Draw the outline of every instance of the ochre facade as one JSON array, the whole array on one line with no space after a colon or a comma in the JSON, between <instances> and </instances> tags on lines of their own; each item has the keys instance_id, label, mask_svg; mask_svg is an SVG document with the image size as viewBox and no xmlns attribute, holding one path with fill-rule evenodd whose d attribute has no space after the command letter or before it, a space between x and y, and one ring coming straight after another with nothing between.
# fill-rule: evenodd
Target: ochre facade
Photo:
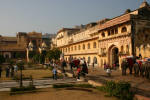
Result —
<instances>
[{"instance_id":1,"label":"ochre facade","mask_svg":"<svg viewBox=\"0 0 150 100\"><path fill-rule=\"evenodd\" d=\"M114 18L110 19L104 19L99 21L95 23L91 23L81 27L71 28L72 29L66 28L64 28L59 31L58 32L56 37L54 41L55 41L55 45L63 52L64 56L65 59L68 60L70 55L71 56L78 58L85 58L88 63L92 64L93 62L96 64L100 67L103 67L104 63L112 65L117 63L121 64L123 58L127 56L142 56L142 58L149 57L150 57L150 8L149 4L145 1L139 6L141 7L133 11L128 10L123 14Z\"/></svg>"}]
</instances>

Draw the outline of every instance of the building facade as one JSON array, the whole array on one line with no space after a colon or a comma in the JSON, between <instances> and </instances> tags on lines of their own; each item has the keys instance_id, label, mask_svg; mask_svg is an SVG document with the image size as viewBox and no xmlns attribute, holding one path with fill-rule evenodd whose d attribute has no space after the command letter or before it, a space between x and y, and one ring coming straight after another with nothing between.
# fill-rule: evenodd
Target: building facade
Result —
<instances>
[{"instance_id":1,"label":"building facade","mask_svg":"<svg viewBox=\"0 0 150 100\"><path fill-rule=\"evenodd\" d=\"M0 54L4 56L6 58L16 58L16 56L18 53L22 55L23 58L26 57L26 54L29 43L32 43L34 48L32 49L38 50L42 45L42 33L32 32L27 33L25 32L18 32L16 36L17 37L7 37L1 36L0 39Z\"/></svg>"},{"instance_id":2,"label":"building facade","mask_svg":"<svg viewBox=\"0 0 150 100\"><path fill-rule=\"evenodd\" d=\"M91 63L90 64L94 63L98 65L99 67L103 67L104 63L112 65L117 63L121 64L123 58L127 56L142 56L142 58L149 57L150 57L150 7L149 5L145 0L140 6L139 8L133 11L129 10L129 9L125 11L125 13L121 15L111 19L104 19L97 22L88 24L83 27L73 28L72 29L64 28L59 31L58 31L57 35L55 39L55 43L54 43L63 53L66 60L68 60L69 56L72 56L78 58L85 58L87 62Z\"/></svg>"}]
</instances>

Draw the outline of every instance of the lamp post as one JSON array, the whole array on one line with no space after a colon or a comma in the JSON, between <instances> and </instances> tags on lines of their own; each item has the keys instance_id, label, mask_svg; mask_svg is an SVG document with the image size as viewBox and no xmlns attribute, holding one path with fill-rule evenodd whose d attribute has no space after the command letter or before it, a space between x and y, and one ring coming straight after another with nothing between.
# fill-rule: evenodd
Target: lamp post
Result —
<instances>
[{"instance_id":1,"label":"lamp post","mask_svg":"<svg viewBox=\"0 0 150 100\"><path fill-rule=\"evenodd\" d=\"M22 60L18 60L17 66L20 68L20 87L24 86L23 85L22 78L22 73L23 65L23 61Z\"/></svg>"}]
</instances>

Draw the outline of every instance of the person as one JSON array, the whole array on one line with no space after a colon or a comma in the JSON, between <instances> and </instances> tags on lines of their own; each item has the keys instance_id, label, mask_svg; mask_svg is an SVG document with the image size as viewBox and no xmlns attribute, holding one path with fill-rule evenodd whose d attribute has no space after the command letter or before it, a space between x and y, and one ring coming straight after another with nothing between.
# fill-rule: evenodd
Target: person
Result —
<instances>
[{"instance_id":1,"label":"person","mask_svg":"<svg viewBox=\"0 0 150 100\"><path fill-rule=\"evenodd\" d=\"M145 63L147 62L142 62L142 63L139 68L140 72L140 76L144 77L145 67Z\"/></svg>"},{"instance_id":2,"label":"person","mask_svg":"<svg viewBox=\"0 0 150 100\"><path fill-rule=\"evenodd\" d=\"M123 75L121 76L126 75L127 63L126 59L123 59L123 60L121 64L122 74Z\"/></svg>"},{"instance_id":3,"label":"person","mask_svg":"<svg viewBox=\"0 0 150 100\"><path fill-rule=\"evenodd\" d=\"M65 67L67 67L66 61L63 59L62 58L61 66L61 70L63 74L63 79L64 79L66 75L65 74Z\"/></svg>"},{"instance_id":4,"label":"person","mask_svg":"<svg viewBox=\"0 0 150 100\"><path fill-rule=\"evenodd\" d=\"M81 72L84 78L86 77L86 74L88 74L88 68L85 60L83 59L82 69Z\"/></svg>"},{"instance_id":5,"label":"person","mask_svg":"<svg viewBox=\"0 0 150 100\"><path fill-rule=\"evenodd\" d=\"M135 77L139 76L139 65L137 61L133 66L134 68L134 75Z\"/></svg>"},{"instance_id":6,"label":"person","mask_svg":"<svg viewBox=\"0 0 150 100\"><path fill-rule=\"evenodd\" d=\"M0 77L1 79L2 68L0 65Z\"/></svg>"},{"instance_id":7,"label":"person","mask_svg":"<svg viewBox=\"0 0 150 100\"><path fill-rule=\"evenodd\" d=\"M6 77L9 77L9 67L7 66L5 70L6 72Z\"/></svg>"},{"instance_id":8,"label":"person","mask_svg":"<svg viewBox=\"0 0 150 100\"><path fill-rule=\"evenodd\" d=\"M129 68L129 73L132 74L133 65L134 63L133 62L133 58L128 58L127 60Z\"/></svg>"},{"instance_id":9,"label":"person","mask_svg":"<svg viewBox=\"0 0 150 100\"><path fill-rule=\"evenodd\" d=\"M11 77L15 76L14 75L14 67L12 65L10 68Z\"/></svg>"},{"instance_id":10,"label":"person","mask_svg":"<svg viewBox=\"0 0 150 100\"><path fill-rule=\"evenodd\" d=\"M55 67L54 66L52 71L53 75L53 80L57 80L57 68Z\"/></svg>"},{"instance_id":11,"label":"person","mask_svg":"<svg viewBox=\"0 0 150 100\"><path fill-rule=\"evenodd\" d=\"M72 72L73 68L73 57L71 56L70 55L69 60L70 69Z\"/></svg>"},{"instance_id":12,"label":"person","mask_svg":"<svg viewBox=\"0 0 150 100\"><path fill-rule=\"evenodd\" d=\"M108 69L107 68L107 65L105 61L104 66L104 70Z\"/></svg>"},{"instance_id":13,"label":"person","mask_svg":"<svg viewBox=\"0 0 150 100\"><path fill-rule=\"evenodd\" d=\"M93 72L94 70L94 66L95 68L94 63L93 61L92 65L93 67Z\"/></svg>"},{"instance_id":14,"label":"person","mask_svg":"<svg viewBox=\"0 0 150 100\"><path fill-rule=\"evenodd\" d=\"M77 81L80 81L81 69L80 65L79 67L78 65L77 72Z\"/></svg>"},{"instance_id":15,"label":"person","mask_svg":"<svg viewBox=\"0 0 150 100\"><path fill-rule=\"evenodd\" d=\"M116 70L116 64L114 62L113 67L113 69Z\"/></svg>"},{"instance_id":16,"label":"person","mask_svg":"<svg viewBox=\"0 0 150 100\"><path fill-rule=\"evenodd\" d=\"M14 72L17 73L18 69L17 65L14 65Z\"/></svg>"},{"instance_id":17,"label":"person","mask_svg":"<svg viewBox=\"0 0 150 100\"><path fill-rule=\"evenodd\" d=\"M110 67L106 69L106 72L109 78L111 75L111 71Z\"/></svg>"}]
</instances>

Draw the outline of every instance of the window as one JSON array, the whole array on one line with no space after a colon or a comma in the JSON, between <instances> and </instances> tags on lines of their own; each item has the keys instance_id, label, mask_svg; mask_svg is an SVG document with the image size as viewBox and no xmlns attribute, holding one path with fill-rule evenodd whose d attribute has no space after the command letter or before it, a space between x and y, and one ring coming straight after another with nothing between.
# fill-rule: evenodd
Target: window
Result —
<instances>
[{"instance_id":1,"label":"window","mask_svg":"<svg viewBox=\"0 0 150 100\"><path fill-rule=\"evenodd\" d=\"M127 32L127 28L125 27L124 26L121 30L122 33Z\"/></svg>"},{"instance_id":2,"label":"window","mask_svg":"<svg viewBox=\"0 0 150 100\"><path fill-rule=\"evenodd\" d=\"M87 62L89 65L90 61L90 57L88 57L88 60Z\"/></svg>"},{"instance_id":3,"label":"window","mask_svg":"<svg viewBox=\"0 0 150 100\"><path fill-rule=\"evenodd\" d=\"M70 52L70 46L68 49L68 52Z\"/></svg>"},{"instance_id":4,"label":"window","mask_svg":"<svg viewBox=\"0 0 150 100\"><path fill-rule=\"evenodd\" d=\"M66 47L66 51L67 53L67 49Z\"/></svg>"},{"instance_id":5,"label":"window","mask_svg":"<svg viewBox=\"0 0 150 100\"><path fill-rule=\"evenodd\" d=\"M83 51L85 48L85 44L83 44Z\"/></svg>"},{"instance_id":6,"label":"window","mask_svg":"<svg viewBox=\"0 0 150 100\"><path fill-rule=\"evenodd\" d=\"M71 47L71 51L73 51L73 47Z\"/></svg>"},{"instance_id":7,"label":"window","mask_svg":"<svg viewBox=\"0 0 150 100\"><path fill-rule=\"evenodd\" d=\"M88 49L90 49L90 43L88 43Z\"/></svg>"},{"instance_id":8,"label":"window","mask_svg":"<svg viewBox=\"0 0 150 100\"><path fill-rule=\"evenodd\" d=\"M103 37L105 37L105 33L103 31L102 36Z\"/></svg>"},{"instance_id":9,"label":"window","mask_svg":"<svg viewBox=\"0 0 150 100\"><path fill-rule=\"evenodd\" d=\"M74 46L74 50L76 50L76 46Z\"/></svg>"},{"instance_id":10,"label":"window","mask_svg":"<svg viewBox=\"0 0 150 100\"><path fill-rule=\"evenodd\" d=\"M129 53L129 45L126 45L126 53Z\"/></svg>"},{"instance_id":11,"label":"window","mask_svg":"<svg viewBox=\"0 0 150 100\"><path fill-rule=\"evenodd\" d=\"M96 42L93 43L93 48L96 48Z\"/></svg>"},{"instance_id":12,"label":"window","mask_svg":"<svg viewBox=\"0 0 150 100\"><path fill-rule=\"evenodd\" d=\"M114 35L114 29L111 30L111 35Z\"/></svg>"},{"instance_id":13,"label":"window","mask_svg":"<svg viewBox=\"0 0 150 100\"><path fill-rule=\"evenodd\" d=\"M78 45L78 50L80 50L80 45Z\"/></svg>"},{"instance_id":14,"label":"window","mask_svg":"<svg viewBox=\"0 0 150 100\"><path fill-rule=\"evenodd\" d=\"M115 28L115 34L118 34L118 28Z\"/></svg>"},{"instance_id":15,"label":"window","mask_svg":"<svg viewBox=\"0 0 150 100\"><path fill-rule=\"evenodd\" d=\"M97 58L95 56L93 59L93 63L96 64L97 64Z\"/></svg>"},{"instance_id":16,"label":"window","mask_svg":"<svg viewBox=\"0 0 150 100\"><path fill-rule=\"evenodd\" d=\"M121 51L123 54L124 49L123 44L121 47Z\"/></svg>"},{"instance_id":17,"label":"window","mask_svg":"<svg viewBox=\"0 0 150 100\"><path fill-rule=\"evenodd\" d=\"M145 34L145 43L147 41L149 37L148 34Z\"/></svg>"},{"instance_id":18,"label":"window","mask_svg":"<svg viewBox=\"0 0 150 100\"><path fill-rule=\"evenodd\" d=\"M111 33L109 29L108 31L108 35L109 37Z\"/></svg>"}]
</instances>

